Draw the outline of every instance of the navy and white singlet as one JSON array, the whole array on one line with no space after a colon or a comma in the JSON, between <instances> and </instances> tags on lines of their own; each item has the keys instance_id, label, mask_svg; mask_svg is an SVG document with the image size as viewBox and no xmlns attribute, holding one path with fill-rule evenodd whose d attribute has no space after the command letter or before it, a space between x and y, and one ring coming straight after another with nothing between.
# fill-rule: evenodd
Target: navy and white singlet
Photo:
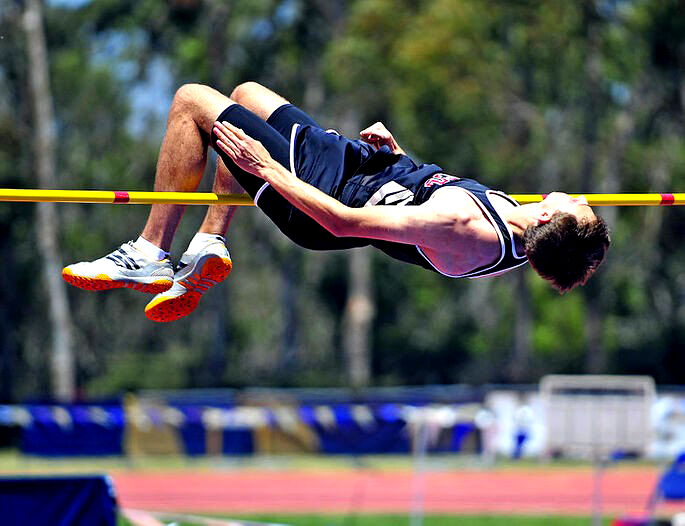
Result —
<instances>
[{"instance_id":1,"label":"navy and white singlet","mask_svg":"<svg viewBox=\"0 0 685 526\"><path fill-rule=\"evenodd\" d=\"M350 207L359 207L379 205L416 206L427 202L436 190L448 186L455 186L467 191L496 229L500 242L500 257L496 262L460 275L449 275L436 268L418 246L381 240L367 239L366 243L379 249L393 258L431 270L449 277L460 278L464 277L475 278L498 275L527 263L526 255L517 253L513 234L490 200L489 195L497 194L515 206L519 204L504 193L492 190L474 180L445 174L441 168L434 164L417 165L406 155L395 154L386 146L377 150L366 143L331 134L313 126L300 126L296 123L293 127L291 141L291 169L297 177L320 189Z\"/></svg>"}]
</instances>

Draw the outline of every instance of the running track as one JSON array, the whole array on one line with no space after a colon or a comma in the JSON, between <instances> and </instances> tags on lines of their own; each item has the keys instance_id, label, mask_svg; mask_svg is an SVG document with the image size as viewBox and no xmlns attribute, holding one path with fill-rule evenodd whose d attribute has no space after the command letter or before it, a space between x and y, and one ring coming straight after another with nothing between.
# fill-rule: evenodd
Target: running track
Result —
<instances>
[{"instance_id":1,"label":"running track","mask_svg":"<svg viewBox=\"0 0 685 526\"><path fill-rule=\"evenodd\" d=\"M159 511L220 513L279 512L288 513L318 513L325 512L349 514L376 512L406 513L412 509L415 494L423 492L426 513L452 513L457 514L490 513L591 515L592 509L593 472L591 468L542 468L537 469L475 470L428 472L415 479L410 471L347 470L327 471L318 470L288 471L259 470L159 472L155 473L111 472L121 507ZM630 468L607 469L603 478L603 512L609 516L642 512L659 473L655 468ZM684 510L684 505L664 504L659 506L659 513L671 513Z\"/></svg>"}]
</instances>

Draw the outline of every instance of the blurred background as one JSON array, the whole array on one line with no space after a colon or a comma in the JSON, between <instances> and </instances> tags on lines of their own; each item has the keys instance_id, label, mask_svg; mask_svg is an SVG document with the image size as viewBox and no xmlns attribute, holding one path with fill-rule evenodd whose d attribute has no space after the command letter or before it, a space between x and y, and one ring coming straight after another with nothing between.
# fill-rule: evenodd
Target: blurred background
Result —
<instances>
[{"instance_id":1,"label":"blurred background","mask_svg":"<svg viewBox=\"0 0 685 526\"><path fill-rule=\"evenodd\" d=\"M343 454L353 459L335 467L359 474L360 455L392 454L413 482L409 507L416 518L430 492L417 476L435 466L497 470L499 459L533 459L532 472L554 457L578 458L592 494L576 514L599 513L599 465L628 456L645 469L640 492L621 501L646 503L660 469L685 449L685 338L684 212L679 208L601 208L612 230L612 247L606 262L588 285L561 297L526 268L492 280L452 280L401 264L370 250L313 254L291 244L256 209L239 209L227 239L235 265L229 280L208 292L194 315L170 324L154 324L142 312L149 298L129 289L95 294L67 287L59 278L62 265L99 257L140 234L148 206L4 203L0 205L0 441L6 452L5 472L46 469L36 458L74 456L215 458L231 475L242 471L245 461L267 455L287 472L298 471L299 455ZM150 191L169 106L176 89L188 82L207 83L228 94L240 82L259 81L303 108L324 125L354 137L373 121L383 121L413 158L511 193L679 192L685 180L685 4L679 0L138 0L0 0L0 187ZM563 385L562 392L582 396L588 421L574 424L582 435L551 426L541 379L549 375L639 377L643 383ZM171 254L179 258L204 216L203 207L188 207ZM584 445L567 456L551 447L555 435ZM602 446L595 421L615 422ZM200 190L211 190L211 165ZM88 469L73 459L58 467ZM126 470L118 463L104 470Z\"/></svg>"}]
</instances>

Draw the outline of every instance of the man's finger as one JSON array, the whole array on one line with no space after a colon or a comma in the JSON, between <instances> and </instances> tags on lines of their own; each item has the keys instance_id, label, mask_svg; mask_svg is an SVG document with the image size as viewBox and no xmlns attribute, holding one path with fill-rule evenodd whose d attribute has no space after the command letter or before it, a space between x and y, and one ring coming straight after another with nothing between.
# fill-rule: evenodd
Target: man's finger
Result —
<instances>
[{"instance_id":1,"label":"man's finger","mask_svg":"<svg viewBox=\"0 0 685 526\"><path fill-rule=\"evenodd\" d=\"M235 150L230 143L224 141L220 139L217 142L217 144L221 149L223 151L227 154L233 159L235 159L236 155L236 151Z\"/></svg>"},{"instance_id":2,"label":"man's finger","mask_svg":"<svg viewBox=\"0 0 685 526\"><path fill-rule=\"evenodd\" d=\"M221 132L224 137L234 142L240 141L240 137L238 134L239 129L232 126L226 121L221 122L217 121L214 128L220 130L217 133Z\"/></svg>"},{"instance_id":3,"label":"man's finger","mask_svg":"<svg viewBox=\"0 0 685 526\"><path fill-rule=\"evenodd\" d=\"M223 123L229 131L233 132L235 135L242 139L245 139L250 137L242 130L243 129L237 127L226 121L223 121Z\"/></svg>"},{"instance_id":4,"label":"man's finger","mask_svg":"<svg viewBox=\"0 0 685 526\"><path fill-rule=\"evenodd\" d=\"M219 129L218 135L220 133L226 143L230 143L233 147L234 151L239 152L240 150L245 148L245 140L241 139L235 131L228 128L224 127L223 129Z\"/></svg>"},{"instance_id":5,"label":"man's finger","mask_svg":"<svg viewBox=\"0 0 685 526\"><path fill-rule=\"evenodd\" d=\"M217 137L224 139L228 139L230 131L224 127L221 123L217 121L214 125L213 130Z\"/></svg>"},{"instance_id":6,"label":"man's finger","mask_svg":"<svg viewBox=\"0 0 685 526\"><path fill-rule=\"evenodd\" d=\"M229 123L225 121L223 122L217 122L217 126L224 134L224 135L232 137L239 137L238 133L237 132L238 129L229 124Z\"/></svg>"},{"instance_id":7,"label":"man's finger","mask_svg":"<svg viewBox=\"0 0 685 526\"><path fill-rule=\"evenodd\" d=\"M231 142L233 142L233 138L231 137L220 128L217 126L214 127L214 132L217 136L217 138L223 142L225 144Z\"/></svg>"},{"instance_id":8,"label":"man's finger","mask_svg":"<svg viewBox=\"0 0 685 526\"><path fill-rule=\"evenodd\" d=\"M233 157L229 148L226 143L225 143L220 139L216 141L217 146L224 152L230 156L231 158Z\"/></svg>"},{"instance_id":9,"label":"man's finger","mask_svg":"<svg viewBox=\"0 0 685 526\"><path fill-rule=\"evenodd\" d=\"M220 128L215 126L214 131L218 137L217 145L234 160L239 154L238 150L236 147L234 139L228 135L222 132Z\"/></svg>"}]
</instances>

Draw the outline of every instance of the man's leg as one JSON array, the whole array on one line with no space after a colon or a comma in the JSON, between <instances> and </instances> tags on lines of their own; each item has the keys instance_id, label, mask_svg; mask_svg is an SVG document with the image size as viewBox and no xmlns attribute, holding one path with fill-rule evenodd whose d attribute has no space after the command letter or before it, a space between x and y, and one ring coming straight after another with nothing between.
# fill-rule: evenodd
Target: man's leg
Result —
<instances>
[{"instance_id":1,"label":"man's leg","mask_svg":"<svg viewBox=\"0 0 685 526\"><path fill-rule=\"evenodd\" d=\"M196 190L202 178L206 165L210 133L216 117L234 101L210 87L191 84L180 88L175 95L169 115L167 130L161 148L158 160L154 187L154 191L176 191L187 192ZM172 241L185 209L185 205L154 204L152 208L141 237L165 251L170 251ZM216 228L216 222L221 226L226 220L226 216L232 215L231 207L215 207L221 209L209 213L206 228ZM232 188L234 183L226 181L222 178L215 178L219 183L228 185Z\"/></svg>"},{"instance_id":2,"label":"man's leg","mask_svg":"<svg viewBox=\"0 0 685 526\"><path fill-rule=\"evenodd\" d=\"M167 258L172 240L184 211L185 205L153 205L141 237L137 241L125 244L110 254L95 261L79 263L66 267L63 271L63 278L73 285L90 290L102 290L124 287L133 288L150 293L158 293L171 287L174 273L170 263ZM193 191L197 189L206 165L210 133L217 115L234 102L211 87L191 84L182 87L177 91L170 110L167 129L158 160L154 188L158 191ZM222 229L230 218L231 210L223 210L210 213L206 226L212 229ZM231 184L227 178L221 178L219 184Z\"/></svg>"},{"instance_id":3,"label":"man's leg","mask_svg":"<svg viewBox=\"0 0 685 526\"><path fill-rule=\"evenodd\" d=\"M239 207L235 206L215 205L211 205L208 209L203 221L198 231L200 233L215 234L224 236L228 229L231 221L235 213ZM227 169L221 158L217 158L217 162L212 191L217 194L239 194L244 193L244 190Z\"/></svg>"},{"instance_id":4,"label":"man's leg","mask_svg":"<svg viewBox=\"0 0 685 526\"><path fill-rule=\"evenodd\" d=\"M170 289L159 294L149 302L145 309L146 317L157 322L169 322L177 320L193 312L197 307L203 294L210 288L225 279L231 271L232 263L223 239L237 207L233 206L210 206L198 232L181 258L178 269L174 277L174 284ZM264 121L278 108L289 102L285 99L258 84L252 82L239 85L232 93L230 99L251 111L260 119ZM240 193L244 190L232 175L223 160L219 156L213 187L214 193ZM251 181L248 188L252 194L261 186L262 182ZM283 153L284 145L280 145L279 151Z\"/></svg>"}]
</instances>

